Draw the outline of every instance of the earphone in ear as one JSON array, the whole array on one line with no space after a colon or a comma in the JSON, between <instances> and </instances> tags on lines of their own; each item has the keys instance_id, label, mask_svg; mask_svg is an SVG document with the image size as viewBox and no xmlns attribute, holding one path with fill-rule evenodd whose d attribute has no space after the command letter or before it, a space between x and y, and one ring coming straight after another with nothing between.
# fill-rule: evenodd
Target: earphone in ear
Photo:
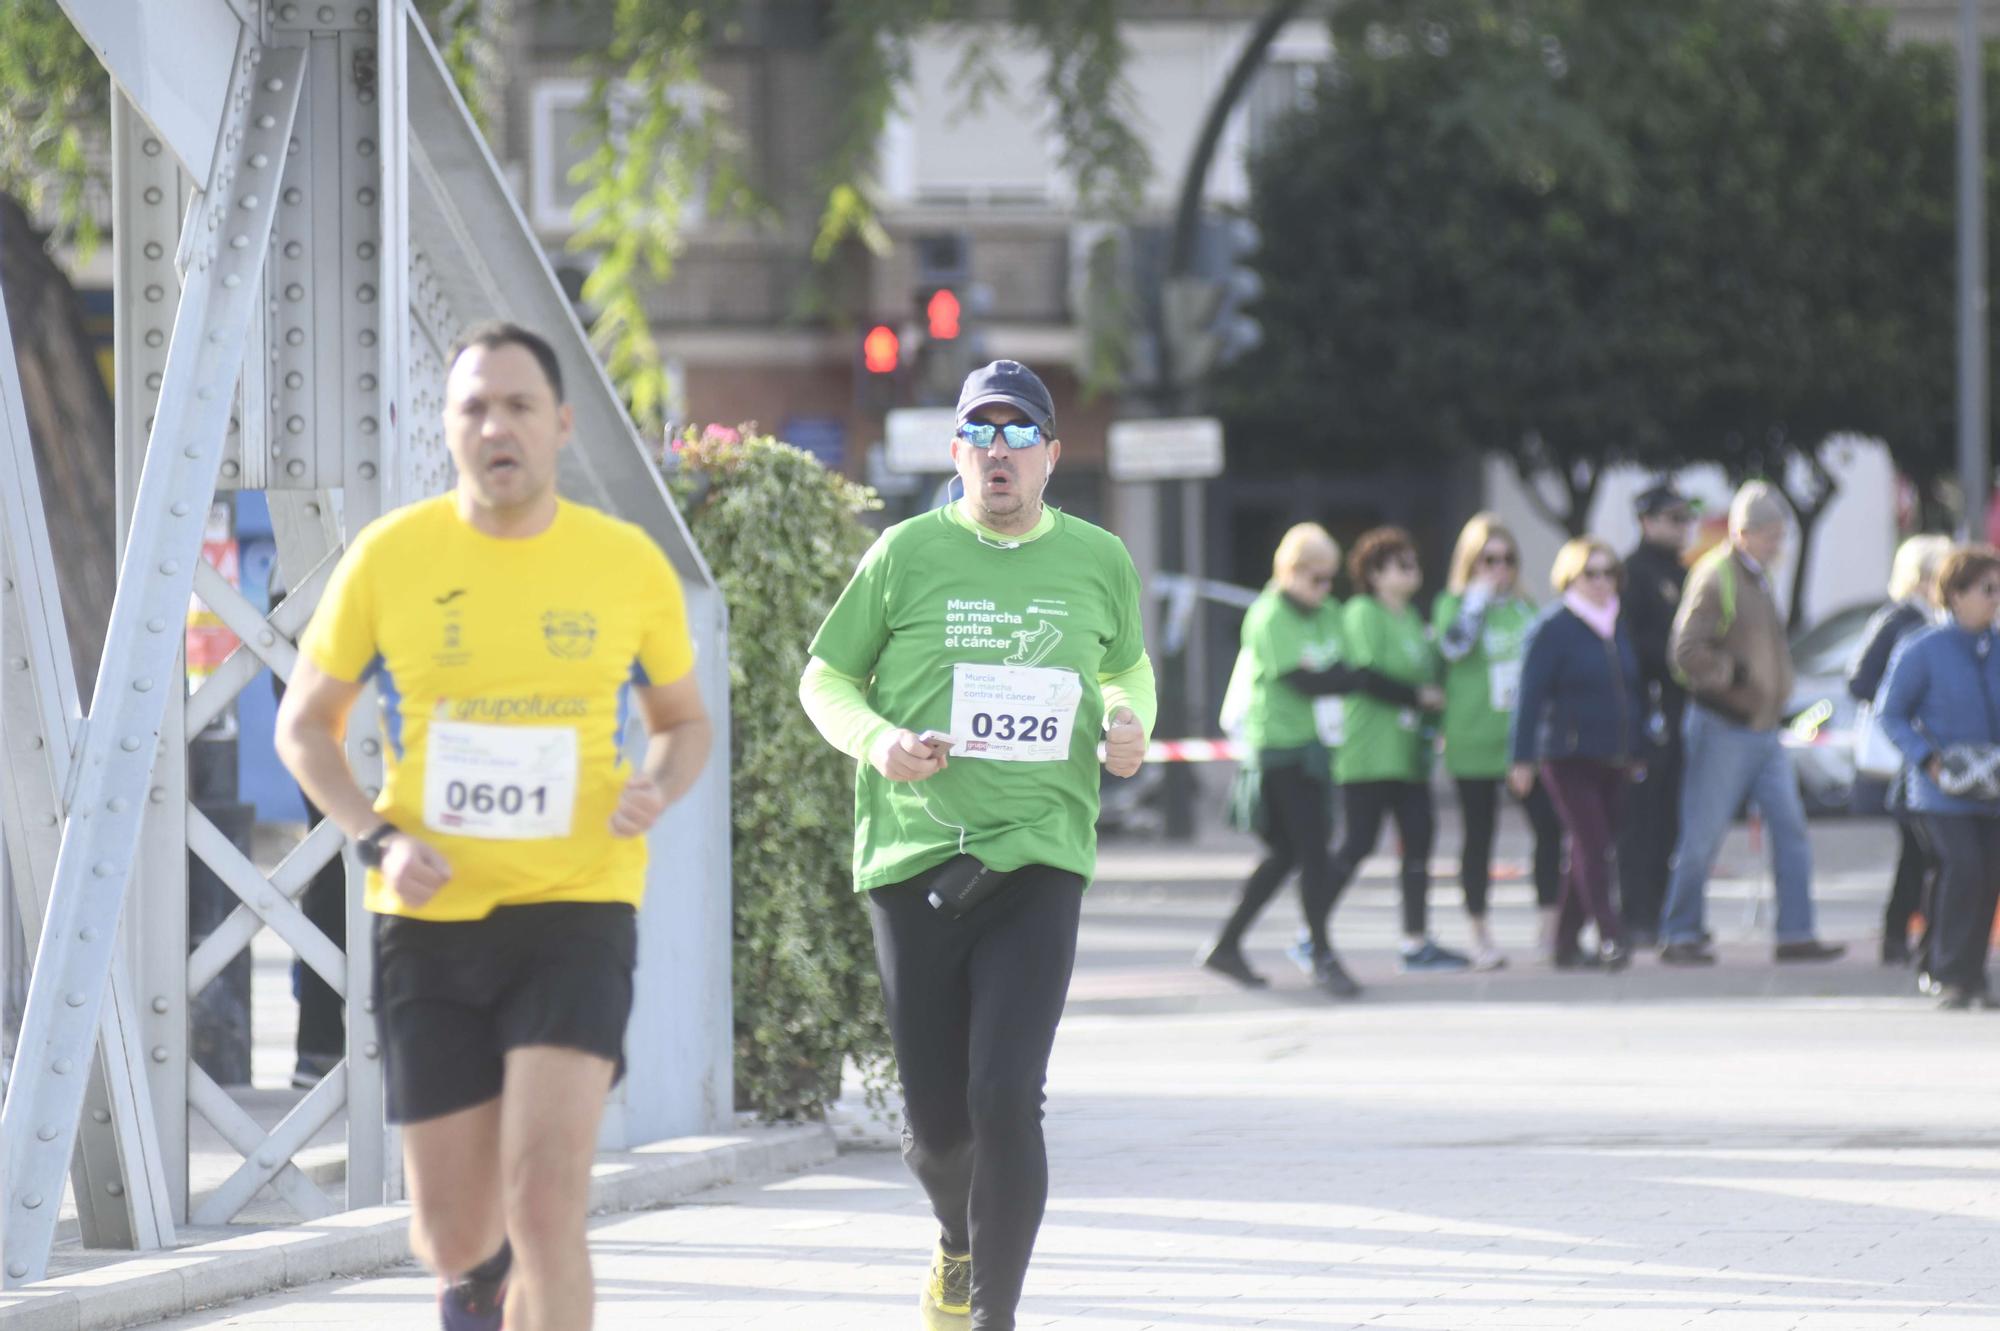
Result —
<instances>
[{"instance_id":1,"label":"earphone in ear","mask_svg":"<svg viewBox=\"0 0 2000 1331\"><path fill-rule=\"evenodd\" d=\"M1052 477L1053 467L1052 461L1045 463L1045 481Z\"/></svg>"}]
</instances>

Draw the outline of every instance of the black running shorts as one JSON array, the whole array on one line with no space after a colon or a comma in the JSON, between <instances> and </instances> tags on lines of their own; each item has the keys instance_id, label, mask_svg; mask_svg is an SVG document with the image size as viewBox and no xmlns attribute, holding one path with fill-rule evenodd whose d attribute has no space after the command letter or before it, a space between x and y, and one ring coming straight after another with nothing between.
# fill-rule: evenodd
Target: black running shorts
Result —
<instances>
[{"instance_id":1,"label":"black running shorts","mask_svg":"<svg viewBox=\"0 0 2000 1331\"><path fill-rule=\"evenodd\" d=\"M384 1048L388 1119L396 1124L419 1122L479 1105L500 1095L507 1051L524 1046L554 1046L592 1053L614 1062L623 1076L623 1040L632 1004L637 941L635 910L624 903L559 902L501 907L482 920L441 922L378 914L375 921L375 1013Z\"/></svg>"}]
</instances>

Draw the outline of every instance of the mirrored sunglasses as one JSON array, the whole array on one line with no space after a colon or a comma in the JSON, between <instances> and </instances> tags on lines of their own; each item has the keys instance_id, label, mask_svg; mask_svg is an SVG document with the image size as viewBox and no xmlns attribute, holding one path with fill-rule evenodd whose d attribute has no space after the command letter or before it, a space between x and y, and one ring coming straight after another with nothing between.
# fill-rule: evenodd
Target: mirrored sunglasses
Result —
<instances>
[{"instance_id":1,"label":"mirrored sunglasses","mask_svg":"<svg viewBox=\"0 0 2000 1331\"><path fill-rule=\"evenodd\" d=\"M1041 428L1033 423L1010 423L1002 426L984 422L968 422L959 426L956 435L974 448L986 449L991 447L997 434L1003 437L1010 448L1018 450L1035 447L1042 442Z\"/></svg>"}]
</instances>

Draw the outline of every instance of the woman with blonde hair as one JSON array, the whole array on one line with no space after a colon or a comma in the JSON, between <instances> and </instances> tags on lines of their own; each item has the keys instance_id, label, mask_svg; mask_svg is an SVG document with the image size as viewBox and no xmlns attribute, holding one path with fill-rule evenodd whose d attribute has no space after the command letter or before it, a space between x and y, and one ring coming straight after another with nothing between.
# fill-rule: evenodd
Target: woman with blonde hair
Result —
<instances>
[{"instance_id":1,"label":"woman with blonde hair","mask_svg":"<svg viewBox=\"0 0 2000 1331\"><path fill-rule=\"evenodd\" d=\"M1889 663L1897 647L1913 632L1937 622L1939 610L1935 585L1936 571L1953 549L1950 537L1929 533L1905 539L1895 553L1888 585L1890 601L1871 618L1845 681L1851 696L1872 710L1879 702ZM1927 887L1935 878L1935 858L1926 844L1923 823L1908 808L1908 783L1900 777L1887 783L1866 777L1856 781L1854 797L1857 809L1886 808L1896 818L1901 846L1885 910L1880 956L1883 965L1906 965L1913 955L1908 932L1914 917L1920 909L1928 921L1933 912L1926 907Z\"/></svg>"},{"instance_id":2,"label":"woman with blonde hair","mask_svg":"<svg viewBox=\"0 0 2000 1331\"><path fill-rule=\"evenodd\" d=\"M1199 965L1251 988L1263 987L1268 981L1250 966L1241 949L1244 935L1294 867L1300 869L1309 927L1313 903L1328 896L1329 846L1333 832L1333 754L1341 743L1344 719L1342 694L1359 690L1404 706L1415 705L1417 690L1376 671L1347 664L1341 604L1330 595L1341 557L1338 545L1324 527L1307 522L1288 529L1274 553L1272 580L1245 613L1239 654L1224 700L1224 730L1240 735L1246 753L1231 797L1234 820L1263 839L1268 851L1243 884L1238 903L1218 938L1197 957ZM1322 986L1346 996L1356 991L1336 961L1317 977Z\"/></svg>"},{"instance_id":3,"label":"woman with blonde hair","mask_svg":"<svg viewBox=\"0 0 2000 1331\"><path fill-rule=\"evenodd\" d=\"M1619 970L1630 961L1610 889L1615 837L1624 788L1642 766L1644 701L1636 652L1619 616L1623 566L1609 544L1591 536L1567 541L1558 554L1550 577L1563 598L1539 617L1529 633L1511 736L1510 787L1523 798L1538 779L1546 786L1569 839L1568 865L1550 959L1558 969L1597 965ZM1583 952L1578 938L1586 915L1596 923L1600 947L1594 955Z\"/></svg>"},{"instance_id":4,"label":"woman with blonde hair","mask_svg":"<svg viewBox=\"0 0 2000 1331\"><path fill-rule=\"evenodd\" d=\"M1445 666L1444 761L1458 788L1463 824L1459 878L1474 940L1474 968L1492 970L1506 964L1487 924L1491 863L1501 787L1508 770L1508 743L1526 638L1537 611L1519 587L1519 543L1496 515L1482 511L1464 525L1450 563L1446 592L1434 603L1433 628ZM1523 800L1535 833L1534 880L1548 935L1560 889L1562 828L1546 791L1538 785Z\"/></svg>"}]
</instances>

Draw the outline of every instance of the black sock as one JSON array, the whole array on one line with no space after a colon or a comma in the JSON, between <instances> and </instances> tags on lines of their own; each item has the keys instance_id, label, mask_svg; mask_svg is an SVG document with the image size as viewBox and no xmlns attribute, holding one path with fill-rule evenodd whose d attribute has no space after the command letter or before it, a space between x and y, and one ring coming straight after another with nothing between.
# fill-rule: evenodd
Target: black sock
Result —
<instances>
[{"instance_id":1,"label":"black sock","mask_svg":"<svg viewBox=\"0 0 2000 1331\"><path fill-rule=\"evenodd\" d=\"M494 1256L457 1278L453 1283L457 1285L494 1283L504 1278L510 1269L512 1260L511 1243L504 1238L502 1245Z\"/></svg>"}]
</instances>

